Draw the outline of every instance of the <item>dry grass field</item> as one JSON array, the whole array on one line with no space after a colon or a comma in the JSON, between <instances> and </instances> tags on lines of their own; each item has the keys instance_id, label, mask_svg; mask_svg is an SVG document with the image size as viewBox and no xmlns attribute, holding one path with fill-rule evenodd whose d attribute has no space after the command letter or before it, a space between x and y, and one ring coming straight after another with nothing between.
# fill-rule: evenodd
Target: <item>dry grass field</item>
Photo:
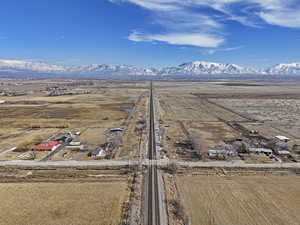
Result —
<instances>
[{"instance_id":1,"label":"dry grass field","mask_svg":"<svg viewBox=\"0 0 300 225\"><path fill-rule=\"evenodd\" d=\"M300 222L300 217L299 213L300 203L299 199L300 193L300 177L295 175L285 175L281 176L275 175L259 176L188 176L177 176L178 187L183 200L185 209L192 225L251 225L255 224L260 225L298 225Z\"/></svg>"},{"instance_id":2,"label":"dry grass field","mask_svg":"<svg viewBox=\"0 0 300 225\"><path fill-rule=\"evenodd\" d=\"M168 158L180 158L180 155L176 155L174 150L176 142L188 139L192 140L196 148L201 152L206 152L207 149L212 148L219 142L223 140L240 137L240 131L229 126L228 123L237 123L249 130L258 130L259 134L267 138L271 138L277 135L282 135L292 138L291 143L300 143L300 117L299 104L300 94L299 83L289 82L284 83L272 82L239 81L233 82L219 81L221 82L156 82L155 85L160 117L164 131L164 149ZM179 125L179 121L184 124L185 130Z\"/></svg>"},{"instance_id":3,"label":"dry grass field","mask_svg":"<svg viewBox=\"0 0 300 225\"><path fill-rule=\"evenodd\" d=\"M186 127L188 127L189 132L199 137L201 144L202 150L205 151L209 149L213 149L217 143L221 140L223 140L237 138L240 136L235 130L226 124L222 122L213 122L199 123L195 123L189 122L191 123L187 123Z\"/></svg>"},{"instance_id":4,"label":"dry grass field","mask_svg":"<svg viewBox=\"0 0 300 225\"><path fill-rule=\"evenodd\" d=\"M80 86L83 81L61 80L49 80L31 81L21 80L18 85L14 85L17 81L8 81L13 83L4 90L19 93L26 93L26 95L18 96L1 96L0 99L6 101L4 104L0 104L0 160L15 160L19 154L7 151L23 142L41 135L46 139L56 134L71 131L82 131L82 136L78 140L86 144L88 148L95 149L106 142L106 137L105 133L111 128L124 126L129 115L129 111L133 109L134 103L129 99L138 97L144 92L146 87L145 83L135 83L99 81L87 81L88 85ZM74 93L84 93L80 94L54 96L49 96L45 90L52 86L63 87Z\"/></svg>"},{"instance_id":5,"label":"dry grass field","mask_svg":"<svg viewBox=\"0 0 300 225\"><path fill-rule=\"evenodd\" d=\"M122 140L122 145L113 156L120 158L139 158L140 148L144 143L145 139L139 130L141 126L138 121L147 120L147 91L150 82L100 81L88 81L89 85L81 86L67 86L80 81L54 80L41 81L29 80L20 81L18 85L11 85L9 89L27 91L27 95L10 97L1 95L0 99L8 101L0 106L0 160L16 159L17 155L13 153L5 154L1 153L31 138L41 135L47 138L59 132L64 132L70 130L82 132L82 136L77 139L86 144L87 150L92 150L107 142L107 133L110 128L119 127L126 127ZM166 156L170 158L181 158L181 154L177 154L176 143L191 139L198 151L205 153L207 149L212 148L221 140L239 137L239 131L231 127L227 124L231 122L237 123L250 130L258 130L260 134L268 138L278 135L284 135L290 137L297 144L300 140L299 103L300 95L299 84L290 82L290 83L244 81L228 82L224 81L214 82L165 82L154 82L156 104L163 135L162 145ZM88 92L85 94L79 94L48 97L45 91L47 87L52 85L57 86L64 85L73 92ZM56 160L75 158L79 160L86 160L86 157L81 157L77 154L64 157L58 156ZM31 129L32 125L41 125L39 129ZM139 98L137 105L130 98ZM67 129L59 127L67 124Z\"/></svg>"},{"instance_id":6,"label":"dry grass field","mask_svg":"<svg viewBox=\"0 0 300 225\"><path fill-rule=\"evenodd\" d=\"M144 150L145 148L144 144L145 144L147 137L147 131L146 126L147 128L148 105L148 92L145 92L138 100L137 98L136 106L132 112L131 117L127 120L128 125L126 131L125 129L122 147L118 152L116 158L123 159L134 158L138 159Z\"/></svg>"},{"instance_id":7,"label":"dry grass field","mask_svg":"<svg viewBox=\"0 0 300 225\"><path fill-rule=\"evenodd\" d=\"M78 139L78 141L88 145L90 149L95 148L100 145L104 143L105 143L106 138L105 133L109 128L109 127L104 128L98 127L90 127L82 132Z\"/></svg>"},{"instance_id":8,"label":"dry grass field","mask_svg":"<svg viewBox=\"0 0 300 225\"><path fill-rule=\"evenodd\" d=\"M264 98L262 99L223 99L213 100L238 112L242 113L260 121L264 122L264 124L257 124L256 126L252 124L251 128L261 131L264 135L268 137L278 135L284 133L288 136L294 139L300 139L300 121L299 117L300 113L300 99L282 99Z\"/></svg>"},{"instance_id":9,"label":"dry grass field","mask_svg":"<svg viewBox=\"0 0 300 225\"><path fill-rule=\"evenodd\" d=\"M109 183L93 182L86 182L82 183L0 183L0 197L1 201L0 208L0 225L12 225L16 224L21 225L60 225L65 224L80 225L84 224L95 225L108 225L106 224L116 225L120 224L123 203L128 199L127 182L113 182Z\"/></svg>"}]
</instances>

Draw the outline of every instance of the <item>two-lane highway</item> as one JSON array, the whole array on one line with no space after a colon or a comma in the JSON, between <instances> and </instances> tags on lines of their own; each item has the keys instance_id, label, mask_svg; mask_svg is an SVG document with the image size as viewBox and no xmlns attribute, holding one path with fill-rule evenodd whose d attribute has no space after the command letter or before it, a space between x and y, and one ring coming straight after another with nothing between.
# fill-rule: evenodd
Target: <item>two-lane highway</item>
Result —
<instances>
[{"instance_id":1,"label":"two-lane highway","mask_svg":"<svg viewBox=\"0 0 300 225\"><path fill-rule=\"evenodd\" d=\"M158 158L157 157L156 143L155 136L155 117L154 108L153 89L152 81L150 85L149 118L149 129L148 152L147 156L149 162L146 179L146 189L145 187L146 192L145 196L146 208L147 213L145 215L145 224L150 225L165 225L166 223L163 216L161 215L163 211L162 202L162 196L161 189L159 183L160 179L159 178L159 174L157 163Z\"/></svg>"}]
</instances>

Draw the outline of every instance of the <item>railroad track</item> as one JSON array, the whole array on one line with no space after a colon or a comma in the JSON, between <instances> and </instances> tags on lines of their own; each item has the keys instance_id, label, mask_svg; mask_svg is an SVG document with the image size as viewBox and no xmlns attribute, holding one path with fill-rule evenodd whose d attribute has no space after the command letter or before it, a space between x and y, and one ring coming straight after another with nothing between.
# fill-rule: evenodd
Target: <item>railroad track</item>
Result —
<instances>
[{"instance_id":1,"label":"railroad track","mask_svg":"<svg viewBox=\"0 0 300 225\"><path fill-rule=\"evenodd\" d=\"M147 202L148 206L147 211L148 209L147 216L147 225L161 225L160 210L159 188L158 173L157 165L155 160L157 159L156 145L155 136L155 124L154 111L153 88L152 83L151 81L150 90L150 98L149 107L150 111L149 126L150 126L149 130L148 153L148 158L150 161L148 168L147 185L148 183L147 192Z\"/></svg>"}]
</instances>

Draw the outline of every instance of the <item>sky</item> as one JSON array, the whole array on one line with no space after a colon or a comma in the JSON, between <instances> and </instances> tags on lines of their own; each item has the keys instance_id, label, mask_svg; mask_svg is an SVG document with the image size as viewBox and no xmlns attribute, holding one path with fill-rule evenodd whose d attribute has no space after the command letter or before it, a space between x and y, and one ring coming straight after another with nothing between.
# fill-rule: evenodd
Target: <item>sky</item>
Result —
<instances>
[{"instance_id":1,"label":"sky","mask_svg":"<svg viewBox=\"0 0 300 225\"><path fill-rule=\"evenodd\" d=\"M10 59L36 61L67 65L108 64L125 64L143 67L156 67L175 66L182 63L196 60L238 64L244 66L256 68L266 68L279 63L300 62L300 0L21 0L1 1L0 14L0 59Z\"/></svg>"}]
</instances>

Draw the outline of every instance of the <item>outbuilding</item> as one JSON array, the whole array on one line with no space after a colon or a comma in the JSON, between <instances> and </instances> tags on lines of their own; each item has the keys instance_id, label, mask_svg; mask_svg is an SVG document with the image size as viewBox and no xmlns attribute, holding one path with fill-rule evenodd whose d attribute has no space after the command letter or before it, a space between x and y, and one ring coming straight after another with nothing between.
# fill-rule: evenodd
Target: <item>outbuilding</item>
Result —
<instances>
[{"instance_id":1,"label":"outbuilding","mask_svg":"<svg viewBox=\"0 0 300 225\"><path fill-rule=\"evenodd\" d=\"M274 152L270 149L262 148L251 148L249 149L250 153L257 153L255 154L263 153L267 155L270 155Z\"/></svg>"},{"instance_id":2,"label":"outbuilding","mask_svg":"<svg viewBox=\"0 0 300 225\"><path fill-rule=\"evenodd\" d=\"M208 154L210 157L221 156L234 156L235 154L235 152L234 151L220 150L208 150Z\"/></svg>"},{"instance_id":3,"label":"outbuilding","mask_svg":"<svg viewBox=\"0 0 300 225\"><path fill-rule=\"evenodd\" d=\"M69 146L80 146L81 144L81 142L71 142L70 141Z\"/></svg>"},{"instance_id":4,"label":"outbuilding","mask_svg":"<svg viewBox=\"0 0 300 225\"><path fill-rule=\"evenodd\" d=\"M274 137L280 141L285 142L287 142L291 140L289 138L284 136L279 135Z\"/></svg>"},{"instance_id":5,"label":"outbuilding","mask_svg":"<svg viewBox=\"0 0 300 225\"><path fill-rule=\"evenodd\" d=\"M91 152L91 157L98 158L104 158L106 155L105 151L101 148L97 148L97 149Z\"/></svg>"}]
</instances>

